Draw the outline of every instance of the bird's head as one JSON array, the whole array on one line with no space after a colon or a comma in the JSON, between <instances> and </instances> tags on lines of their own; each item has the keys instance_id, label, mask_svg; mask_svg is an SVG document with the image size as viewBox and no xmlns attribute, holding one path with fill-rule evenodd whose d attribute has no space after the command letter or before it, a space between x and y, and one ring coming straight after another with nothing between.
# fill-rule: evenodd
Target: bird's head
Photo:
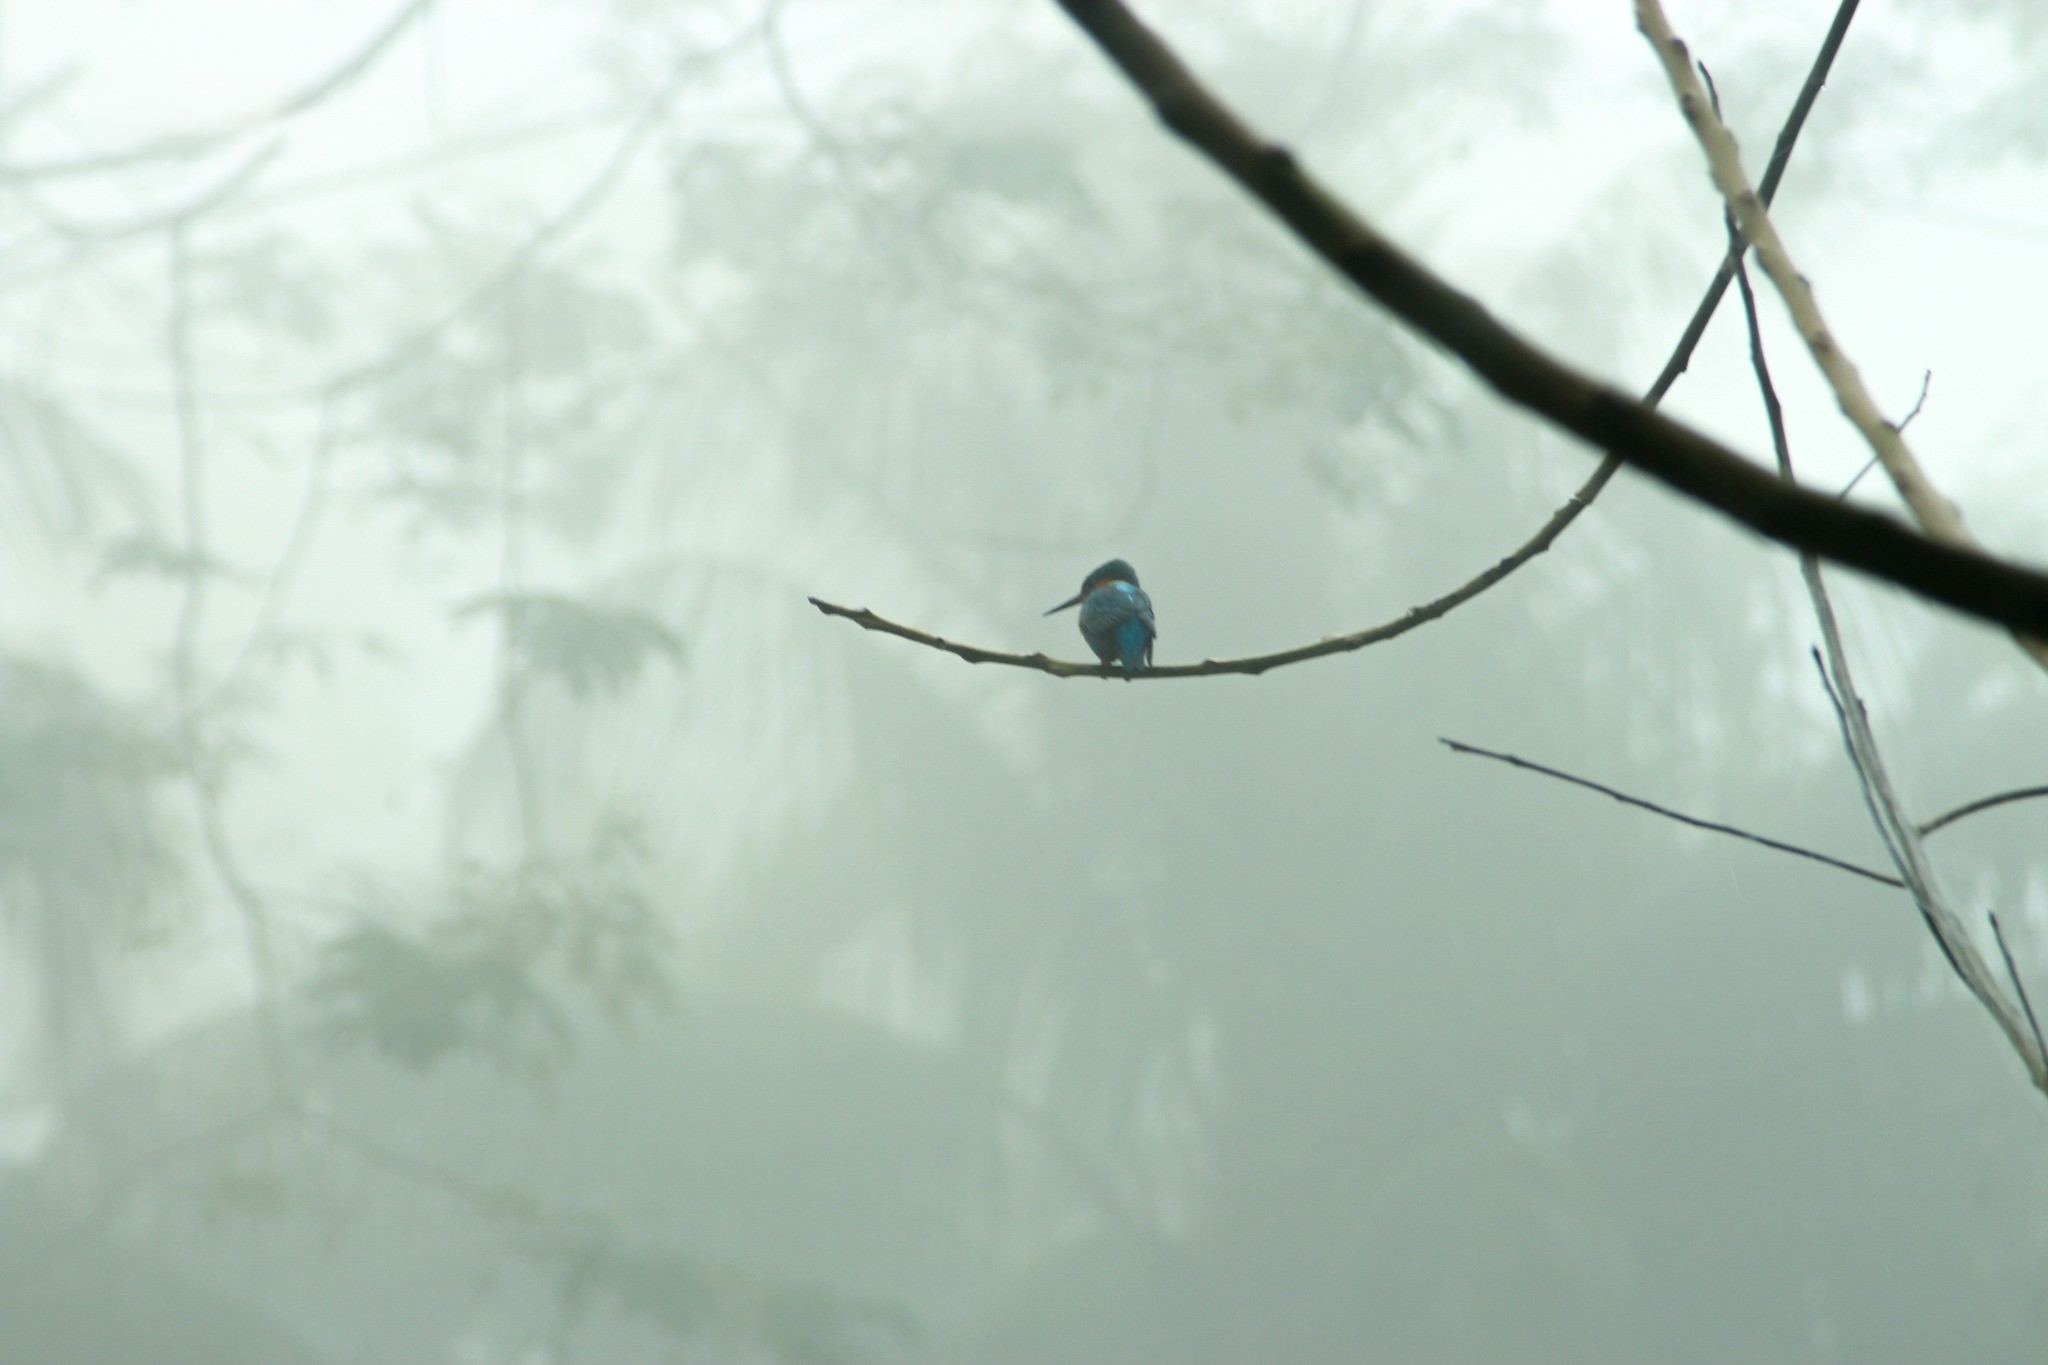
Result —
<instances>
[{"instance_id":1,"label":"bird's head","mask_svg":"<svg viewBox=\"0 0 2048 1365\"><path fill-rule=\"evenodd\" d=\"M1134 569L1126 560L1112 559L1093 570L1084 578L1080 591L1071 598L1048 610L1045 615L1051 615L1081 603L1098 588L1108 583L1123 582L1138 586L1138 577Z\"/></svg>"}]
</instances>

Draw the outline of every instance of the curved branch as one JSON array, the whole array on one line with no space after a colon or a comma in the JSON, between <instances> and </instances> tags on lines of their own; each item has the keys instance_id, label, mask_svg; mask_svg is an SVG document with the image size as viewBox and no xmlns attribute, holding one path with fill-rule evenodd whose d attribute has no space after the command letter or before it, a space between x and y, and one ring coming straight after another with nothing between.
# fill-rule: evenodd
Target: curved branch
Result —
<instances>
[{"instance_id":1,"label":"curved branch","mask_svg":"<svg viewBox=\"0 0 2048 1365\"><path fill-rule=\"evenodd\" d=\"M1153 671L1148 676L1190 677L1234 673L1255 675L1273 667L1350 651L1390 639L1445 614L1487 590L1542 553L1590 506L1623 463L1611 453L1567 500L1517 549L1454 589L1390 622L1300 649ZM1806 120L1844 40L1859 0L1842 0L1780 131L1759 192L1767 204L1774 198ZM883 619L870 611L844 608L813 598L808 599L825 614L842 616L864 626L956 654L970 662L998 662L1047 672L1053 676L1123 676L1103 668L1061 663L1041 654L1017 655L962 645ZM1658 404L1685 371L1741 260L1741 242L1734 239L1643 402L1651 406Z\"/></svg>"},{"instance_id":2,"label":"curved branch","mask_svg":"<svg viewBox=\"0 0 2048 1365\"><path fill-rule=\"evenodd\" d=\"M1441 616L1499 581L1548 545L1582 509L1590 495L1586 488L1557 510L1533 540L1467 583L1390 621L1352 633L1270 653L1188 664L1151 666L1132 676L1108 665L1058 660L1042 653L1023 654L994 650L958 642L885 618L867 608L851 608L811 596L807 600L823 614L847 619L868 630L891 635L955 656L974 664L990 663L1039 671L1058 678L1090 677L1137 681L1236 675L1256 676L1274 668L1353 651L1391 639ZM1589 479L1588 487L1597 493L1597 483Z\"/></svg>"},{"instance_id":3,"label":"curved branch","mask_svg":"<svg viewBox=\"0 0 2048 1365\"><path fill-rule=\"evenodd\" d=\"M2004 792L1967 802L1918 826L1918 832L1925 837L1971 815L2007 804L2048 796L2048 786L2035 786Z\"/></svg>"},{"instance_id":4,"label":"curved branch","mask_svg":"<svg viewBox=\"0 0 2048 1365\"><path fill-rule=\"evenodd\" d=\"M1162 121L1268 206L1300 238L1360 289L1449 350L1503 396L1771 539L1839 561L1966 613L2030 633L2048 634L2048 575L1915 533L1894 520L1782 482L1730 449L1565 365L1509 330L1474 300L1437 277L1360 219L1300 167L1288 149L1261 138L1209 92L1165 45L1117 0L1058 0L1152 104Z\"/></svg>"}]
</instances>

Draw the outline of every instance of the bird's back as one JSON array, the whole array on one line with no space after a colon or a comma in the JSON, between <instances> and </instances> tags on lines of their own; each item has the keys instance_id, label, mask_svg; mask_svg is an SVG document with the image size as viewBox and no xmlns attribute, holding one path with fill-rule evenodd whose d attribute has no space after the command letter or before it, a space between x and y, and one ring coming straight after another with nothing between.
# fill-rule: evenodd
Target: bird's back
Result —
<instances>
[{"instance_id":1,"label":"bird's back","mask_svg":"<svg viewBox=\"0 0 2048 1365\"><path fill-rule=\"evenodd\" d=\"M1127 581L1104 584L1090 593L1080 608L1080 629L1096 656L1105 663L1118 662L1127 673L1134 673L1142 666L1149 666L1157 632L1153 608L1147 593Z\"/></svg>"}]
</instances>

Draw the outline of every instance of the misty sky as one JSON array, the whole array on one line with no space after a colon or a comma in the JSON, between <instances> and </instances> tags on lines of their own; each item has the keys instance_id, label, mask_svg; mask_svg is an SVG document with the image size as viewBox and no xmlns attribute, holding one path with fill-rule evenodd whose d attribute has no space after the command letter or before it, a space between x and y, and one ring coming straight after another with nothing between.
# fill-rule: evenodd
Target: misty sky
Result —
<instances>
[{"instance_id":1,"label":"misty sky","mask_svg":"<svg viewBox=\"0 0 2048 1365\"><path fill-rule=\"evenodd\" d=\"M1132 560L1159 610L1159 663L1271 651L1398 617L1509 553L1595 465L1354 295L1165 131L1051 2L431 3L361 72L302 111L276 112L402 12L397 2L0 4L0 1024L0 1286L0 1359L244 1360L2030 1360L2047 1338L2048 1166L2040 1097L1899 894L1443 750L1439 735L1506 750L1863 864L1885 865L1808 654L1817 637L1792 557L1626 471L1548 553L1444 620L1380 646L1255 677L1119 684L976 666L816 614L811 594L992 648L1084 658L1072 615L1041 615L1111 555ZM1139 7L1251 121L1288 142L1357 209L1543 347L1636 392L1658 369L1724 247L1719 201L1626 3L1156 2ZM1928 473L1993 552L2029 558L2043 539L2035 320L2048 314L2048 31L2028 3L1900 3L1860 12L1787 176L1775 218L1878 402L1901 418ZM1830 578L1884 753L1916 818L2047 775L2048 688L2007 638L1841 572ZM1754 176L1835 6L1670 3L1671 19L1711 69ZM2037 806L2014 805L1930 841L1965 918L1997 910L2029 979L2048 992L2048 880ZM1868 460L1762 282L1763 329L1803 480L1839 490ZM1761 461L1770 448L1733 292L1665 409ZM118 171L69 163L141 146ZM1897 510L1876 473L1853 496Z\"/></svg>"}]
</instances>

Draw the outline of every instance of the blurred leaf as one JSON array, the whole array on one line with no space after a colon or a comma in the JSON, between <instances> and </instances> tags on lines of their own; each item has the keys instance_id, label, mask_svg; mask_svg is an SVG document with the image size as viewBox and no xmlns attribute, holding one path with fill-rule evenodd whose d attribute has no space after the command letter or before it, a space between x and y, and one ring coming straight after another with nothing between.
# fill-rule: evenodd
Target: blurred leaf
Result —
<instances>
[{"instance_id":1,"label":"blurred leaf","mask_svg":"<svg viewBox=\"0 0 2048 1365\"><path fill-rule=\"evenodd\" d=\"M47 392L0 375L0 480L6 483L5 495L0 497L0 515L16 515L48 542L65 542L89 533L114 505L136 518L145 514L147 502L142 479L113 445L72 414L71 408Z\"/></svg>"},{"instance_id":2,"label":"blurred leaf","mask_svg":"<svg viewBox=\"0 0 2048 1365\"><path fill-rule=\"evenodd\" d=\"M641 1318L679 1340L760 1345L772 1359L799 1365L839 1365L872 1359L884 1340L900 1344L918 1335L915 1319L904 1309L850 1299L817 1285L776 1282L709 1258L664 1245L634 1245L620 1238L581 1232L563 1235L556 1231L533 1240L528 1256L554 1270L564 1302L577 1311L601 1299L625 1314Z\"/></svg>"},{"instance_id":3,"label":"blurred leaf","mask_svg":"<svg viewBox=\"0 0 2048 1365\"><path fill-rule=\"evenodd\" d=\"M637 852L630 842L616 832L603 838L586 858L562 865L531 864L507 871L470 868L457 879L444 917L416 937L366 919L327 946L311 987L330 1043L359 1043L406 1067L424 1071L457 1052L474 1052L513 1067L539 1070L563 1059L574 1044L575 1030L568 998L579 994L613 1027L626 1026L640 1009L664 1005L673 998L668 969L674 946L674 933L639 889Z\"/></svg>"},{"instance_id":4,"label":"blurred leaf","mask_svg":"<svg viewBox=\"0 0 2048 1365\"><path fill-rule=\"evenodd\" d=\"M205 1183L199 1194L199 1214L209 1227L217 1228L232 1221L256 1221L272 1219L292 1206L292 1195L290 1185L277 1170L268 1167L232 1166L214 1173Z\"/></svg>"},{"instance_id":5,"label":"blurred leaf","mask_svg":"<svg viewBox=\"0 0 2048 1365\"><path fill-rule=\"evenodd\" d=\"M489 594L459 608L458 617L489 612L499 616L521 669L555 678L580 700L597 691L614 697L636 680L649 661L658 656L679 664L683 653L682 643L664 622L649 614L629 609L603 607L552 593Z\"/></svg>"},{"instance_id":6,"label":"blurred leaf","mask_svg":"<svg viewBox=\"0 0 2048 1365\"><path fill-rule=\"evenodd\" d=\"M378 925L362 924L345 933L325 950L310 993L324 1012L323 1031L333 1040L362 1041L385 1057L411 1069L426 1070L460 1048L476 1049L500 1055L531 1055L534 1034L543 1049L559 1052L567 1048L571 1030L559 1007L535 983L524 965L509 955L481 950L463 952L424 943Z\"/></svg>"},{"instance_id":7,"label":"blurred leaf","mask_svg":"<svg viewBox=\"0 0 2048 1365\"><path fill-rule=\"evenodd\" d=\"M142 901L171 860L151 810L151 787L172 775L178 767L175 749L163 736L102 696L70 669L0 655L0 876L39 886L44 894L75 896L99 909Z\"/></svg>"},{"instance_id":8,"label":"blurred leaf","mask_svg":"<svg viewBox=\"0 0 2048 1365\"><path fill-rule=\"evenodd\" d=\"M270 231L258 236L241 238L227 248L208 254L205 263L206 306L209 312L237 314L261 332L273 336L281 334L309 344L329 340L335 331L332 297L335 282L330 272L312 259L305 245L279 232Z\"/></svg>"},{"instance_id":9,"label":"blurred leaf","mask_svg":"<svg viewBox=\"0 0 2048 1365\"><path fill-rule=\"evenodd\" d=\"M182 547L172 545L153 532L139 531L114 539L102 552L93 581L96 588L118 578L155 577L171 580L187 580L200 577L214 577L242 583L256 582L253 576L211 556L194 556Z\"/></svg>"}]
</instances>

